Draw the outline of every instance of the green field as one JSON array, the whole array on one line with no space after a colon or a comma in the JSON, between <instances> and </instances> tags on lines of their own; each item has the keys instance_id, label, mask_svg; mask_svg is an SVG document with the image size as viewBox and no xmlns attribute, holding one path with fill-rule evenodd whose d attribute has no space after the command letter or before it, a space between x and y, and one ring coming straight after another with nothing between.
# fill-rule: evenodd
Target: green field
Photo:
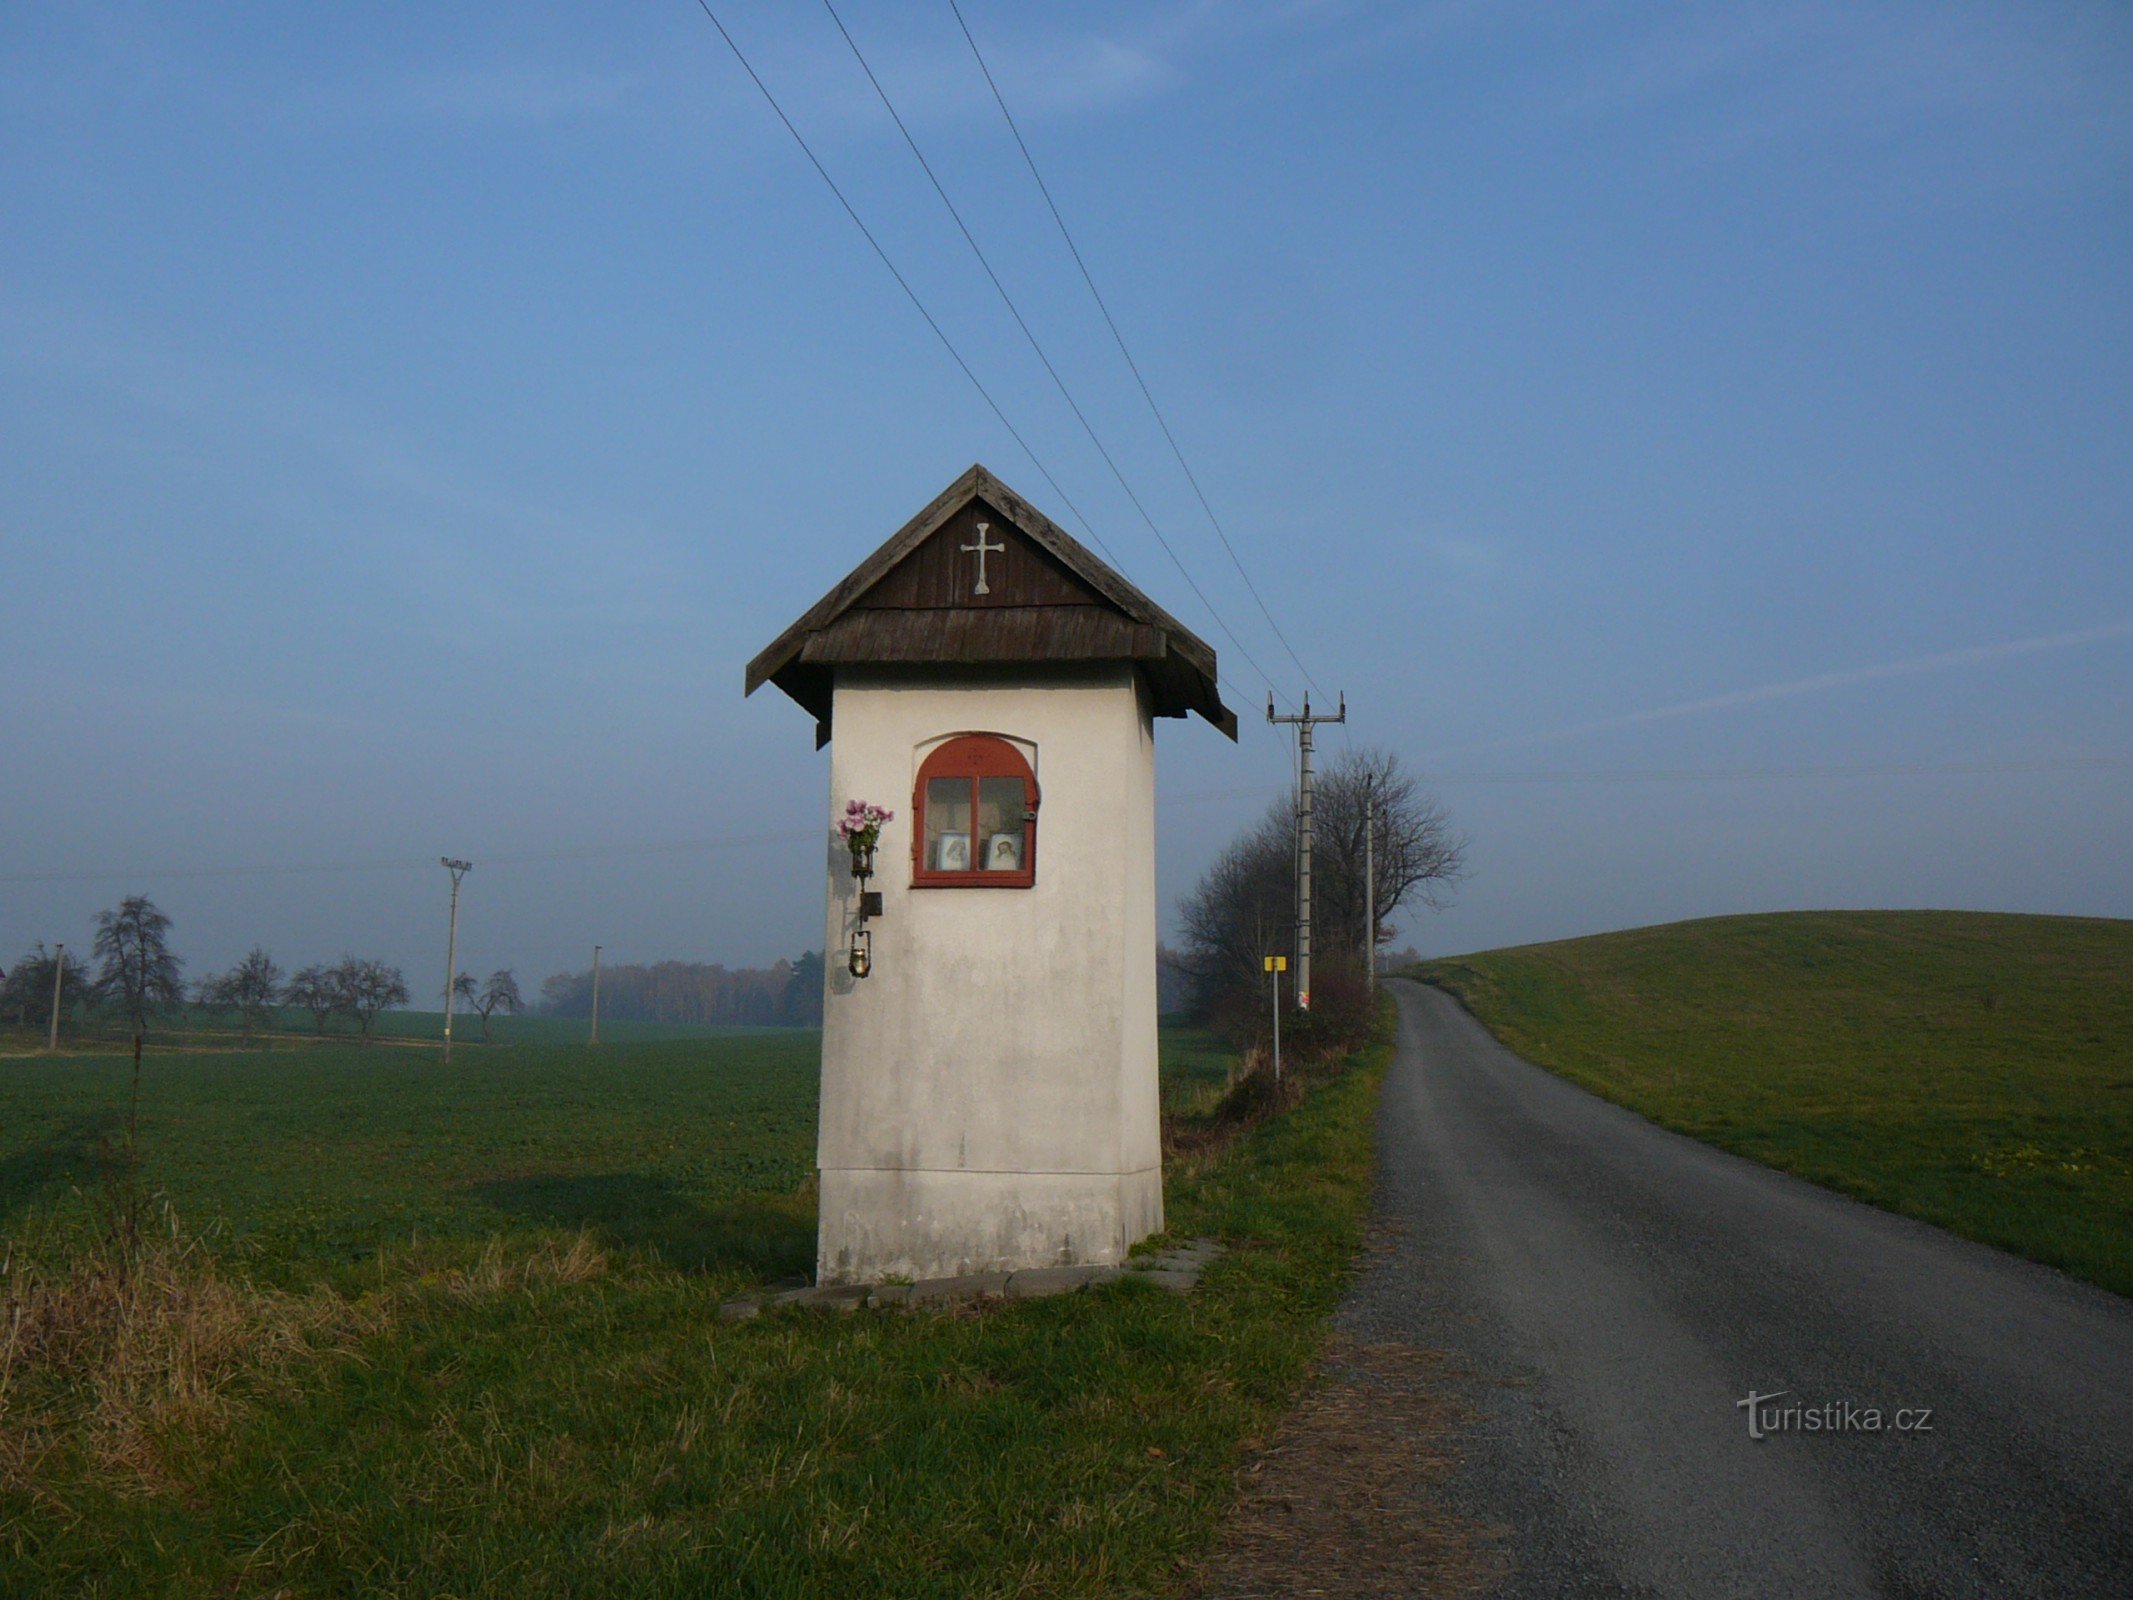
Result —
<instances>
[{"instance_id":1,"label":"green field","mask_svg":"<svg viewBox=\"0 0 2133 1600\"><path fill-rule=\"evenodd\" d=\"M140 1185L181 1220L181 1243L147 1246L127 1279L83 1267L123 1149L130 1065L108 1056L0 1063L0 1233L9 1236L8 1305L61 1309L94 1325L105 1297L132 1298L126 1333L104 1337L0 1337L0 1594L1011 1595L1161 1593L1182 1582L1230 1495L1236 1462L1307 1374L1363 1225L1378 1055L1227 1150L1171 1162L1168 1193L1174 1231L1221 1234L1236 1246L1188 1299L1137 1286L981 1310L715 1319L720 1297L810 1265L816 1036L770 1033L661 1043L468 1050L446 1072L430 1053L384 1047L148 1055L139 1092ZM1228 1060L1208 1038L1165 1033L1166 1101L1189 1123L1218 1099Z\"/></svg>"},{"instance_id":2,"label":"green field","mask_svg":"<svg viewBox=\"0 0 2133 1600\"><path fill-rule=\"evenodd\" d=\"M208 1237L252 1276L288 1286L322 1275L343 1286L383 1250L582 1224L597 1225L608 1248L692 1271L781 1274L812 1268L812 1202L798 1191L811 1170L818 1034L775 1032L716 1040L586 1047L504 1046L458 1051L448 1072L430 1051L344 1044L300 1050L149 1053L142 1068L137 1145L142 1186L192 1235ZM0 1232L34 1232L42 1216L69 1223L88 1206L95 1179L125 1137L131 1063L116 1054L23 1060L0 1065Z\"/></svg>"},{"instance_id":3,"label":"green field","mask_svg":"<svg viewBox=\"0 0 2133 1600\"><path fill-rule=\"evenodd\" d=\"M1860 1198L2059 1267L2123 1294L2133 1294L2133 922L1970 913L1864 912L1733 916L1427 962L1418 975L1452 992L1520 1054L1667 1126Z\"/></svg>"},{"instance_id":4,"label":"green field","mask_svg":"<svg viewBox=\"0 0 2133 1600\"><path fill-rule=\"evenodd\" d=\"M247 1047L229 1014L190 1006L157 1019L147 1037L151 1048L208 1050L322 1048L342 1048L362 1043L356 1024L346 1016L333 1016L322 1032L308 1011L283 1006ZM804 1030L775 1027L654 1022L603 1017L601 1032L603 1045L798 1033ZM496 1014L488 1028L494 1047L533 1045L564 1047L586 1043L590 1026L586 1019ZM70 1054L106 1054L130 1049L130 1029L113 1015L67 1016L62 1029L62 1052ZM405 1046L442 1043L442 1011L393 1010L381 1013L375 1023L373 1044ZM44 1030L0 1026L0 1059L43 1054L48 1039ZM454 1016L454 1048L486 1048L480 1015L461 1011Z\"/></svg>"}]
</instances>

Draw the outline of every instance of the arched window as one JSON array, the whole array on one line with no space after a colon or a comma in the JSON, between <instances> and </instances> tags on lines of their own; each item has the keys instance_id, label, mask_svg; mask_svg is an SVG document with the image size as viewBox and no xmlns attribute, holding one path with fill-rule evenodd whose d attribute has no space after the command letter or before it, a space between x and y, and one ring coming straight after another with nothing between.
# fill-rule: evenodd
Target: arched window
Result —
<instances>
[{"instance_id":1,"label":"arched window","mask_svg":"<svg viewBox=\"0 0 2133 1600\"><path fill-rule=\"evenodd\" d=\"M1012 743L990 735L966 735L949 740L930 753L920 767L913 802L914 887L1028 887L1033 885L1039 792L1032 768Z\"/></svg>"}]
</instances>

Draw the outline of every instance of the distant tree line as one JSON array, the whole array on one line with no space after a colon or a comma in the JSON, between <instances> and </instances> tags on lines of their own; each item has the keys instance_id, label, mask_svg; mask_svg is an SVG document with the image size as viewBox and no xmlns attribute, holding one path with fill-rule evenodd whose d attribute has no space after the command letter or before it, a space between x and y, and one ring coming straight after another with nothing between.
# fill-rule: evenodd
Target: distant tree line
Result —
<instances>
[{"instance_id":1,"label":"distant tree line","mask_svg":"<svg viewBox=\"0 0 2133 1600\"><path fill-rule=\"evenodd\" d=\"M320 1036L344 1026L368 1043L383 1011L409 1004L411 991L402 968L380 959L345 955L337 962L311 964L289 975L265 948L256 946L231 968L185 982L183 960L171 946L172 920L146 896L136 895L97 915L90 959L38 943L0 974L0 1022L31 1031L51 1026L56 980L59 1018L137 1034L184 1018L229 1022L247 1042L280 1023L285 1009L305 1013ZM602 971L602 1017L688 1023L820 1026L824 964L819 952L807 952L795 961L780 960L766 970L676 962L616 966ZM451 986L455 1002L479 1018L485 1041L494 1015L516 1015L528 1008L513 970L501 969L482 979L460 971ZM591 972L551 976L542 987L538 1010L552 1016L583 1017L591 1011Z\"/></svg>"},{"instance_id":2,"label":"distant tree line","mask_svg":"<svg viewBox=\"0 0 2133 1600\"><path fill-rule=\"evenodd\" d=\"M822 1019L824 969L822 954L811 950L792 962L781 959L765 970L675 961L604 966L600 974L601 1018L665 1023L818 1026ZM543 983L538 1010L544 1015L575 1018L591 1015L593 975L590 969L553 975Z\"/></svg>"},{"instance_id":3,"label":"distant tree line","mask_svg":"<svg viewBox=\"0 0 2133 1600\"><path fill-rule=\"evenodd\" d=\"M255 947L231 969L184 983L182 958L171 948L171 919L147 897L136 895L97 915L90 961L37 944L0 976L0 1016L23 1028L48 1028L53 1020L56 979L58 1017L88 1020L138 1034L184 1013L236 1022L248 1044L258 1029L273 1026L283 1005L309 1010L320 1034L344 1018L367 1043L382 1010L406 1003L411 995L401 968L382 960L345 955L338 963L312 965L285 979L282 968L264 948ZM482 1011L485 1033L488 1009L517 1010L517 986L510 972L493 974L483 994L490 1004Z\"/></svg>"}]
</instances>

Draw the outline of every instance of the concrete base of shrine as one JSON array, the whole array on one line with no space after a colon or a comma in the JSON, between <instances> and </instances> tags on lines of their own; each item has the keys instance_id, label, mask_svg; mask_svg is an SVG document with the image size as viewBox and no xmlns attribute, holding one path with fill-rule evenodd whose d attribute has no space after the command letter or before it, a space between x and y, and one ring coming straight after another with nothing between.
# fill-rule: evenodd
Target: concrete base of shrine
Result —
<instances>
[{"instance_id":1,"label":"concrete base of shrine","mask_svg":"<svg viewBox=\"0 0 2133 1600\"><path fill-rule=\"evenodd\" d=\"M916 1280L1059 1266L1112 1265L1124 1262L1134 1245L1163 1228L1160 1167L1125 1173L1011 1173L962 1170L886 1169L822 1169L816 1282L821 1285L875 1282L896 1277Z\"/></svg>"}]
</instances>

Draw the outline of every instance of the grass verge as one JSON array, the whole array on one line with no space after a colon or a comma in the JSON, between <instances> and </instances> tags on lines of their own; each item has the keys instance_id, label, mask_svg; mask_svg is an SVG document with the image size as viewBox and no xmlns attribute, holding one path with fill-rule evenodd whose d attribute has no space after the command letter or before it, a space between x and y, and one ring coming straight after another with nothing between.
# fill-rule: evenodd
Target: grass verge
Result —
<instances>
[{"instance_id":1,"label":"grass verge","mask_svg":"<svg viewBox=\"0 0 2133 1600\"><path fill-rule=\"evenodd\" d=\"M1418 975L1458 995L1480 1020L1521 1055L1674 1129L1884 1207L2058 1267L2122 1294L2133 1294L2133 922L1968 913L1802 913L1713 919L1427 962Z\"/></svg>"},{"instance_id":2,"label":"grass verge","mask_svg":"<svg viewBox=\"0 0 2133 1600\"><path fill-rule=\"evenodd\" d=\"M730 1325L713 1314L733 1264L679 1265L653 1247L606 1252L598 1230L441 1239L371 1260L371 1287L329 1272L302 1289L208 1276L250 1303L193 1315L179 1299L161 1322L165 1369L194 1321L226 1329L224 1361L179 1404L107 1403L125 1331L80 1343L71 1360L29 1360L19 1346L0 1388L0 1432L41 1441L0 1483L0 1591L111 1596L180 1593L502 1595L1084 1595L1165 1592L1181 1583L1231 1496L1236 1465L1308 1375L1362 1235L1370 1189L1374 1098L1388 1048L1381 1042L1231 1144L1208 1141L1168 1172L1172 1232L1223 1236L1233 1247L1189 1298L1128 1284L1062 1299L923 1313L784 1313ZM1181 1117L1209 1119L1214 1066L1205 1040L1170 1048ZM20 1325L41 1316L17 1277L8 1315ZM178 1282L202 1282L200 1266L176 1265Z\"/></svg>"}]
</instances>

